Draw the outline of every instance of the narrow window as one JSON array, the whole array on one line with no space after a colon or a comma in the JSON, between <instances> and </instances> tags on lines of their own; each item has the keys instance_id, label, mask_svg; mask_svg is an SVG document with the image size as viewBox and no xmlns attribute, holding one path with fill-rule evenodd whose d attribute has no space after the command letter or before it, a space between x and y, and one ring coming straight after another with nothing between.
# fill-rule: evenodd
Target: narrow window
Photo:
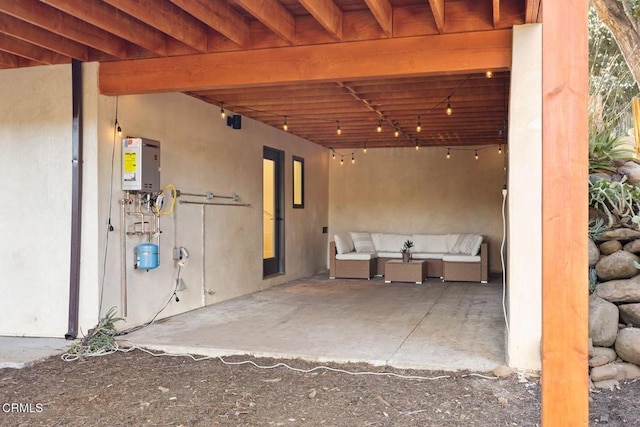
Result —
<instances>
[{"instance_id":1,"label":"narrow window","mask_svg":"<svg viewBox=\"0 0 640 427\"><path fill-rule=\"evenodd\" d=\"M293 208L304 208L304 159L299 157L293 156Z\"/></svg>"}]
</instances>

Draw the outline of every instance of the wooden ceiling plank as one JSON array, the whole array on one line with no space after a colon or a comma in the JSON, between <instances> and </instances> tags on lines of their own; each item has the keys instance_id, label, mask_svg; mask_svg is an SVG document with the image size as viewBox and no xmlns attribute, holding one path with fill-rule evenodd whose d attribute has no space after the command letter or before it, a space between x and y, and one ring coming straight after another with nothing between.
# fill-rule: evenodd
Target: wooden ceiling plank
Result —
<instances>
[{"instance_id":1,"label":"wooden ceiling plank","mask_svg":"<svg viewBox=\"0 0 640 427\"><path fill-rule=\"evenodd\" d=\"M166 36L162 33L140 22L140 21L121 11L100 1L92 0L85 0L81 1L73 0L40 0L43 2L70 15L74 16L139 46L161 56L165 56L167 52Z\"/></svg>"},{"instance_id":2,"label":"wooden ceiling plank","mask_svg":"<svg viewBox=\"0 0 640 427\"><path fill-rule=\"evenodd\" d=\"M232 41L242 47L249 47L250 43L250 28L248 24L241 15L234 10L229 4L223 1L191 0L169 0L174 4L200 20Z\"/></svg>"},{"instance_id":3,"label":"wooden ceiling plank","mask_svg":"<svg viewBox=\"0 0 640 427\"><path fill-rule=\"evenodd\" d=\"M52 32L58 35L88 46L117 58L128 59L125 40L49 6L35 0L0 0L0 11L19 19Z\"/></svg>"},{"instance_id":4,"label":"wooden ceiling plank","mask_svg":"<svg viewBox=\"0 0 640 427\"><path fill-rule=\"evenodd\" d=\"M47 65L50 65L54 63L53 58L53 52L40 47L0 33L0 50L21 57Z\"/></svg>"},{"instance_id":5,"label":"wooden ceiling plank","mask_svg":"<svg viewBox=\"0 0 640 427\"><path fill-rule=\"evenodd\" d=\"M89 61L89 52L87 47L41 28L5 14L0 13L0 32L5 34L66 56L77 59L81 61Z\"/></svg>"},{"instance_id":6,"label":"wooden ceiling plank","mask_svg":"<svg viewBox=\"0 0 640 427\"><path fill-rule=\"evenodd\" d=\"M174 38L195 49L200 52L207 52L207 28L203 23L174 5L164 0L160 1L156 0L101 0L106 3Z\"/></svg>"},{"instance_id":7,"label":"wooden ceiling plank","mask_svg":"<svg viewBox=\"0 0 640 427\"><path fill-rule=\"evenodd\" d=\"M343 13L332 0L299 0L300 4L306 8L309 12L322 26L332 37L339 41L343 39Z\"/></svg>"},{"instance_id":8,"label":"wooden ceiling plank","mask_svg":"<svg viewBox=\"0 0 640 427\"><path fill-rule=\"evenodd\" d=\"M499 28L500 20L500 0L493 0L493 27L495 28Z\"/></svg>"},{"instance_id":9,"label":"wooden ceiling plank","mask_svg":"<svg viewBox=\"0 0 640 427\"><path fill-rule=\"evenodd\" d=\"M324 45L304 46L236 52L226 52L166 58L160 58L102 63L100 67L100 91L108 95L177 91L194 91L245 85L263 85L302 82L429 75L444 73L465 73L482 72L488 69L496 71L508 70L511 60L511 29L484 32L401 38Z\"/></svg>"},{"instance_id":10,"label":"wooden ceiling plank","mask_svg":"<svg viewBox=\"0 0 640 427\"><path fill-rule=\"evenodd\" d=\"M384 33L387 37L393 37L393 9L391 5L388 0L365 0L366 4L377 21L382 29Z\"/></svg>"},{"instance_id":11,"label":"wooden ceiling plank","mask_svg":"<svg viewBox=\"0 0 640 427\"><path fill-rule=\"evenodd\" d=\"M236 0L236 3L242 7L259 21L283 39L290 44L294 44L296 40L296 25L294 16L276 0Z\"/></svg>"},{"instance_id":12,"label":"wooden ceiling plank","mask_svg":"<svg viewBox=\"0 0 640 427\"><path fill-rule=\"evenodd\" d=\"M445 18L445 5L444 0L429 0L429 4L439 33L441 34L444 32Z\"/></svg>"},{"instance_id":13,"label":"wooden ceiling plank","mask_svg":"<svg viewBox=\"0 0 640 427\"><path fill-rule=\"evenodd\" d=\"M525 23L536 23L541 22L542 16L541 10L541 6L542 0L526 0L525 9Z\"/></svg>"}]
</instances>

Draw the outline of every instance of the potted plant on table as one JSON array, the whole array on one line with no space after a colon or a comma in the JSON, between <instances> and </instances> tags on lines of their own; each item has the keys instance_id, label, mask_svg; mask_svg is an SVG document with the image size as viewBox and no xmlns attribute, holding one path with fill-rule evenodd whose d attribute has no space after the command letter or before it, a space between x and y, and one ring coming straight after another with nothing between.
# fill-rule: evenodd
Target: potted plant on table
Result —
<instances>
[{"instance_id":1,"label":"potted plant on table","mask_svg":"<svg viewBox=\"0 0 640 427\"><path fill-rule=\"evenodd\" d=\"M410 254L411 249L414 245L412 241L410 240L406 240L408 241L405 241L403 246L401 250L403 262L409 262L411 258L411 252Z\"/></svg>"}]
</instances>

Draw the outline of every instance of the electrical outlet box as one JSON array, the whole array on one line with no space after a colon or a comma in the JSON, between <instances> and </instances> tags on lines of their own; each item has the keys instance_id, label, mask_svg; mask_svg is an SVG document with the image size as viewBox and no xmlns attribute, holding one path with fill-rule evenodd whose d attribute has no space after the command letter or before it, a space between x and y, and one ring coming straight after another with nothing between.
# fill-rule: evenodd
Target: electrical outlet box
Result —
<instances>
[{"instance_id":1,"label":"electrical outlet box","mask_svg":"<svg viewBox=\"0 0 640 427\"><path fill-rule=\"evenodd\" d=\"M122 163L122 191L156 192L160 191L160 142L143 138L123 138Z\"/></svg>"}]
</instances>

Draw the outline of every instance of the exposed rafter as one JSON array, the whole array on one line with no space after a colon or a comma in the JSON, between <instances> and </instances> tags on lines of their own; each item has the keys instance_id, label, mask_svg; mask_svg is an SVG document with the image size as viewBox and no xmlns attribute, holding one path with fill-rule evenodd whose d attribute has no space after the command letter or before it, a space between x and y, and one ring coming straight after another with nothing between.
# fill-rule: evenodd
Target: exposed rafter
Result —
<instances>
[{"instance_id":1,"label":"exposed rafter","mask_svg":"<svg viewBox=\"0 0 640 427\"><path fill-rule=\"evenodd\" d=\"M541 8L542 4L542 0L526 0L525 9L525 23L534 23L541 22L542 14Z\"/></svg>"},{"instance_id":2,"label":"exposed rafter","mask_svg":"<svg viewBox=\"0 0 640 427\"><path fill-rule=\"evenodd\" d=\"M493 6L492 10L493 12L492 16L493 20L493 27L495 28L499 28L500 18L500 0L493 0Z\"/></svg>"},{"instance_id":3,"label":"exposed rafter","mask_svg":"<svg viewBox=\"0 0 640 427\"><path fill-rule=\"evenodd\" d=\"M371 11L371 12L376 19L378 23L387 37L393 37L393 9L391 5L388 0L364 0Z\"/></svg>"},{"instance_id":4,"label":"exposed rafter","mask_svg":"<svg viewBox=\"0 0 640 427\"><path fill-rule=\"evenodd\" d=\"M295 19L293 15L276 0L236 0L236 3L245 9L272 31L282 38L290 44L294 44L296 37Z\"/></svg>"},{"instance_id":5,"label":"exposed rafter","mask_svg":"<svg viewBox=\"0 0 640 427\"><path fill-rule=\"evenodd\" d=\"M439 33L444 33L445 17L445 4L444 0L429 0L429 4Z\"/></svg>"},{"instance_id":6,"label":"exposed rafter","mask_svg":"<svg viewBox=\"0 0 640 427\"><path fill-rule=\"evenodd\" d=\"M338 8L332 0L299 0L300 2L309 12L322 26L333 37L337 40L342 40L342 35L343 31L342 27L343 17L342 11Z\"/></svg>"}]
</instances>

